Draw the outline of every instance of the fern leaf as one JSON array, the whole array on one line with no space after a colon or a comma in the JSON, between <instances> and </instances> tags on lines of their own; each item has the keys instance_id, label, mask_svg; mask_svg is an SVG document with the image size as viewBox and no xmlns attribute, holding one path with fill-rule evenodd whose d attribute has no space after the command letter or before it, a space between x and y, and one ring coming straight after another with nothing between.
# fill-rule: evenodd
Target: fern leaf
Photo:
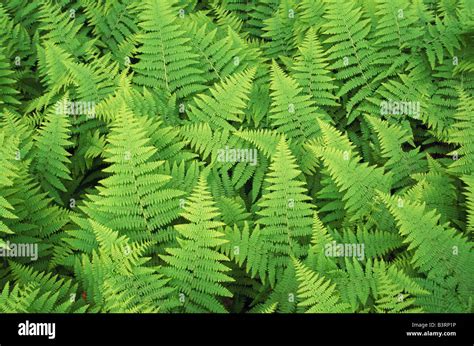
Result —
<instances>
[{"instance_id":1,"label":"fern leaf","mask_svg":"<svg viewBox=\"0 0 474 346\"><path fill-rule=\"evenodd\" d=\"M71 155L66 149L73 144L70 140L70 123L67 115L61 112L58 114L54 106L46 114L35 141L35 156L34 169L40 178L40 182L44 190L50 192L51 196L57 201L61 203L61 198L58 191L67 191L62 180L71 180L69 165L70 161L69 157Z\"/></svg>"},{"instance_id":2,"label":"fern leaf","mask_svg":"<svg viewBox=\"0 0 474 346\"><path fill-rule=\"evenodd\" d=\"M312 214L312 207L309 201L310 197L306 195L307 191L302 181L298 179L301 174L296 164L295 159L288 147L285 139L281 139L277 147L276 152L272 159L266 178L267 185L258 204L261 210L256 213L260 216L258 222L262 227L262 237L268 252L272 257L269 261L269 277L270 283L274 283L276 279L280 277L282 268L288 266L290 255L299 258L306 255L311 234Z\"/></svg>"},{"instance_id":3,"label":"fern leaf","mask_svg":"<svg viewBox=\"0 0 474 346\"><path fill-rule=\"evenodd\" d=\"M336 291L336 285L325 279L306 267L300 262L298 260L294 260L294 264L299 285L298 290L298 307L307 313L337 313L348 312L348 305L344 303L340 302L340 298Z\"/></svg>"},{"instance_id":4,"label":"fern leaf","mask_svg":"<svg viewBox=\"0 0 474 346\"><path fill-rule=\"evenodd\" d=\"M184 31L179 29L178 20L178 10L173 5L175 1L148 0L143 3L143 9L140 14L140 26L144 32L139 36L138 41L143 45L139 50L139 62L133 66L136 72L135 81L138 85L143 85L160 91L168 95L175 93L180 98L204 90L202 72L198 65L197 56L192 50L188 43L189 39L185 37ZM159 19L155 14L160 13Z\"/></svg>"},{"instance_id":5,"label":"fern leaf","mask_svg":"<svg viewBox=\"0 0 474 346\"><path fill-rule=\"evenodd\" d=\"M175 226L179 234L178 242L181 247L167 249L168 254L159 256L169 265L162 268L163 274L171 279L171 281L183 298L183 307L186 312L226 312L225 308L216 297L231 297L232 293L222 284L234 280L226 274L230 269L221 262L229 260L226 256L217 252L214 248L226 242L216 228L223 225L220 221L213 221L219 214L207 186L205 178L201 176L197 185L188 200L182 215L189 223Z\"/></svg>"}]
</instances>

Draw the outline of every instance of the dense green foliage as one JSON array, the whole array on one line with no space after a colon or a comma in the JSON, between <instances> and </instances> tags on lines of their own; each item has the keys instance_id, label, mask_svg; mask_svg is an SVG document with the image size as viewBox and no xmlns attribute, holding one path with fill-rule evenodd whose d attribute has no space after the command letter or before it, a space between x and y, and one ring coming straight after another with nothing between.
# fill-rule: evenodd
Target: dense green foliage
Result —
<instances>
[{"instance_id":1,"label":"dense green foliage","mask_svg":"<svg viewBox=\"0 0 474 346\"><path fill-rule=\"evenodd\" d=\"M474 312L474 1L465 0L0 0L0 312L338 312Z\"/></svg>"}]
</instances>

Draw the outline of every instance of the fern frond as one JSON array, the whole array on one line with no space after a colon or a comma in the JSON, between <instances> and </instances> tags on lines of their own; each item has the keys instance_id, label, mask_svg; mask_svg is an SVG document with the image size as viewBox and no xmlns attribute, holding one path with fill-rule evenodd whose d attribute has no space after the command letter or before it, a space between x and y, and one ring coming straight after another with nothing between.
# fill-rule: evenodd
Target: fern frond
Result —
<instances>
[{"instance_id":1,"label":"fern frond","mask_svg":"<svg viewBox=\"0 0 474 346\"><path fill-rule=\"evenodd\" d=\"M294 157L283 137L277 147L271 163L265 180L267 184L258 205L261 209L256 213L260 216L257 223L263 226L261 231L265 247L270 255L268 274L271 285L282 275L281 270L289 265L290 256L300 258L306 255L311 234L312 216L312 205L308 202L310 198L306 193L305 183L298 179L301 174Z\"/></svg>"},{"instance_id":2,"label":"fern frond","mask_svg":"<svg viewBox=\"0 0 474 346\"><path fill-rule=\"evenodd\" d=\"M459 93L460 97L460 102L458 110L455 116L456 121L452 128L450 137L452 142L460 146L460 148L451 155L457 154L455 157L459 155L459 159L455 160L450 166L451 171L457 174L470 174L474 172L474 127L472 119L472 115L474 111L474 98L471 96L461 89Z\"/></svg>"},{"instance_id":3,"label":"fern frond","mask_svg":"<svg viewBox=\"0 0 474 346\"><path fill-rule=\"evenodd\" d=\"M436 167L435 161L429 157L428 163L430 167L430 172L417 174L411 176L418 182L412 188L406 191L405 196L411 200L426 204L427 209L432 210L436 210L440 215L440 219L441 223L449 222L453 225L460 225L460 214L455 206L458 200L457 183L455 179L442 167Z\"/></svg>"},{"instance_id":4,"label":"fern frond","mask_svg":"<svg viewBox=\"0 0 474 346\"><path fill-rule=\"evenodd\" d=\"M79 312L84 312L87 308L83 301L75 299L78 289L78 284L69 279L61 278L56 274L34 271L33 269L23 265L10 262L9 264L12 271L12 274L18 284L23 285L35 285L38 289L36 295L28 308L28 312L65 313Z\"/></svg>"},{"instance_id":5,"label":"fern frond","mask_svg":"<svg viewBox=\"0 0 474 346\"><path fill-rule=\"evenodd\" d=\"M178 301L172 294L174 289L167 285L169 280L165 279L158 272L158 268L144 266L150 260L142 255L147 244L130 243L124 235L120 237L118 233L96 222L92 222L92 227L99 246L98 251L93 253L91 260L84 254L81 260L76 262L76 275L84 281L84 289L89 300L102 306L102 311L115 313L160 312L170 311L178 305Z\"/></svg>"},{"instance_id":6,"label":"fern frond","mask_svg":"<svg viewBox=\"0 0 474 346\"><path fill-rule=\"evenodd\" d=\"M18 149L16 147L17 142L12 138L6 138L5 134L1 130L0 135L0 212L0 233L5 234L11 234L15 233L6 225L7 219L16 219L17 217L14 213L13 207L6 198L5 188L13 185L14 177L15 179L18 175L17 171L18 169L14 163L15 155ZM4 240L0 238L0 248L5 248L6 246Z\"/></svg>"},{"instance_id":7,"label":"fern frond","mask_svg":"<svg viewBox=\"0 0 474 346\"><path fill-rule=\"evenodd\" d=\"M41 126L35 139L35 156L33 165L33 169L38 175L44 191L48 191L55 200L62 204L59 191L65 192L66 188L63 183L64 180L71 180L70 171L68 167L71 161L68 157L72 155L66 149L73 144L70 140L70 122L67 115L62 112L58 113L56 107L52 107L47 112Z\"/></svg>"},{"instance_id":8,"label":"fern frond","mask_svg":"<svg viewBox=\"0 0 474 346\"><path fill-rule=\"evenodd\" d=\"M380 257L402 246L402 238L397 234L392 232L375 230L376 231L369 231L362 227L358 227L355 231L348 229L344 229L342 237L343 243L354 244L364 244L364 257L371 258Z\"/></svg>"},{"instance_id":9,"label":"fern frond","mask_svg":"<svg viewBox=\"0 0 474 346\"><path fill-rule=\"evenodd\" d=\"M111 51L114 56L116 61L120 62L121 66L127 66L129 63L138 28L136 17L133 8L133 1L129 0L114 2L108 1L100 2L89 0L81 0L85 9L85 13L90 23L94 28L92 32L100 39L101 43L107 47Z\"/></svg>"},{"instance_id":10,"label":"fern frond","mask_svg":"<svg viewBox=\"0 0 474 346\"><path fill-rule=\"evenodd\" d=\"M304 40L299 50L299 55L295 58L295 62L292 67L292 72L296 82L302 87L304 94L311 95L315 103L318 107L331 106L338 106L337 99L333 92L337 87L334 82L334 78L331 76L326 56L321 45L314 29L310 28L307 32Z\"/></svg>"},{"instance_id":11,"label":"fern frond","mask_svg":"<svg viewBox=\"0 0 474 346\"><path fill-rule=\"evenodd\" d=\"M202 72L198 65L197 54L193 53L188 41L178 24L178 9L173 6L175 1L148 0L143 3L143 9L140 14L140 26L144 32L139 37L137 41L143 45L138 49L140 61L133 66L136 73L134 81L138 84L152 88L169 95L175 93L180 98L204 90ZM159 19L155 14L160 13Z\"/></svg>"},{"instance_id":12,"label":"fern frond","mask_svg":"<svg viewBox=\"0 0 474 346\"><path fill-rule=\"evenodd\" d=\"M404 151L402 147L404 143L409 143L413 140L407 131L396 125L390 125L385 121L372 117L367 117L368 122L377 134L377 138L380 145L382 157L387 160L384 165L393 175L393 188L406 185L410 182L409 175L426 171L426 163L424 160L424 155L420 152L418 148L408 151Z\"/></svg>"},{"instance_id":13,"label":"fern frond","mask_svg":"<svg viewBox=\"0 0 474 346\"><path fill-rule=\"evenodd\" d=\"M49 0L42 2L39 10L40 22L39 30L43 39L60 46L65 49L68 53L77 57L82 56L91 51L95 44L95 40L87 39L82 24L76 21L75 12L74 8L72 11L63 8L58 4Z\"/></svg>"},{"instance_id":14,"label":"fern frond","mask_svg":"<svg viewBox=\"0 0 474 346\"><path fill-rule=\"evenodd\" d=\"M105 150L106 162L111 164L103 171L112 175L100 181L100 185L97 189L99 194L90 196L83 209L89 217L98 222L119 232L123 232L133 241L145 237L157 236L159 229L177 219L180 211L178 198L184 194L181 190L166 187L172 176L161 174L156 171L164 162L152 159L157 149L152 146L143 122L136 118L124 104L118 115L111 132L108 137L108 144Z\"/></svg>"},{"instance_id":15,"label":"fern frond","mask_svg":"<svg viewBox=\"0 0 474 346\"><path fill-rule=\"evenodd\" d=\"M30 307L33 303L39 293L39 289L36 285L32 284L28 284L23 286L19 285L14 285L10 290L10 282L7 282L3 288L0 294L0 311L3 313L25 313L29 311Z\"/></svg>"},{"instance_id":16,"label":"fern frond","mask_svg":"<svg viewBox=\"0 0 474 346\"><path fill-rule=\"evenodd\" d=\"M266 45L266 55L270 58L274 59L280 56L291 56L295 49L295 45L293 37L293 28L296 22L297 10L297 2L294 0L282 0L279 4L278 8L273 16L265 20L263 30L265 31L261 36L270 40Z\"/></svg>"},{"instance_id":17,"label":"fern frond","mask_svg":"<svg viewBox=\"0 0 474 346\"><path fill-rule=\"evenodd\" d=\"M11 69L6 56L5 55L5 50L0 45L0 110L6 106L14 106L20 104L17 98L18 92L15 87L16 82L12 75L14 74Z\"/></svg>"},{"instance_id":18,"label":"fern frond","mask_svg":"<svg viewBox=\"0 0 474 346\"><path fill-rule=\"evenodd\" d=\"M472 280L467 279L472 276L472 264L474 260L472 248L472 244L459 232L445 224L439 224L440 215L433 210L428 212L425 205L414 202L405 202L403 207L399 207L396 198L382 193L381 198L395 218L399 227L399 231L409 245L408 249L414 251L412 262L416 268L427 276L427 278L445 287L446 290L452 290L458 284L459 301L466 305L472 292Z\"/></svg>"},{"instance_id":19,"label":"fern frond","mask_svg":"<svg viewBox=\"0 0 474 346\"><path fill-rule=\"evenodd\" d=\"M250 69L243 72L228 77L221 83L217 84L210 90L211 96L205 94L201 94L195 97L190 107L189 116L190 120L194 122L206 122L210 124L211 128L221 128L231 130L233 129L232 122L240 123L243 121L242 117L243 113L251 86L251 82L255 75L255 69Z\"/></svg>"},{"instance_id":20,"label":"fern frond","mask_svg":"<svg viewBox=\"0 0 474 346\"><path fill-rule=\"evenodd\" d=\"M286 135L290 139L298 143L308 140L317 136L320 131L318 124L316 120L320 119L330 123L330 116L319 113L310 95L305 94L303 90L293 78L287 76L281 68L273 61L272 68L272 79L270 84L272 101L271 112L270 117L272 126L279 132Z\"/></svg>"},{"instance_id":21,"label":"fern frond","mask_svg":"<svg viewBox=\"0 0 474 346\"><path fill-rule=\"evenodd\" d=\"M225 308L216 297L231 297L232 293L222 285L234 280L226 274L230 269L221 262L229 260L226 256L218 252L214 249L225 242L220 231L215 229L224 224L214 220L219 214L208 188L205 177L201 176L197 185L188 199L182 215L190 223L177 225L175 227L179 234L178 240L179 248L167 248L167 255L159 255L168 266L162 268L162 273L171 279L173 285L183 297L183 307L186 312L226 312Z\"/></svg>"},{"instance_id":22,"label":"fern frond","mask_svg":"<svg viewBox=\"0 0 474 346\"><path fill-rule=\"evenodd\" d=\"M474 176L472 175L470 176L465 176L464 175L463 180L467 186L467 188L465 194L467 198L467 208L468 212L467 213L468 215L467 230L473 232L474 230Z\"/></svg>"},{"instance_id":23,"label":"fern frond","mask_svg":"<svg viewBox=\"0 0 474 346\"><path fill-rule=\"evenodd\" d=\"M383 267L377 269L374 273L377 284L377 296L375 304L375 308L376 312L393 313L409 313L424 312L420 307L415 306L415 300L407 294L402 294L403 290L399 287L395 281L389 277Z\"/></svg>"},{"instance_id":24,"label":"fern frond","mask_svg":"<svg viewBox=\"0 0 474 346\"><path fill-rule=\"evenodd\" d=\"M337 293L335 284L331 284L331 282L313 271L302 264L302 263L295 259L293 262L296 269L296 275L299 283L298 290L298 307L307 313L339 313L348 312L349 308L348 304L340 302L340 298Z\"/></svg>"},{"instance_id":25,"label":"fern frond","mask_svg":"<svg viewBox=\"0 0 474 346\"><path fill-rule=\"evenodd\" d=\"M339 97L348 95L348 101L345 107L348 113L349 121L353 120L356 115L350 115L354 107L367 97L371 95L374 87L371 84L371 80L383 71L377 62L377 52L374 48L369 46L367 39L370 31L370 19L363 18L363 13L361 7L355 7L353 2L349 2L342 0L338 0L328 3L326 15L327 22L323 26L325 33L329 35L323 43L331 45L327 53L329 59L332 63L329 68L335 72L336 79L344 82L337 95Z\"/></svg>"},{"instance_id":26,"label":"fern frond","mask_svg":"<svg viewBox=\"0 0 474 346\"><path fill-rule=\"evenodd\" d=\"M219 37L225 33L217 28L212 28L213 23L206 16L202 16L206 21L204 24L200 22L201 16L198 18L192 18L191 25L189 32L191 38L190 43L193 47L193 51L199 56L199 60L202 64L203 76L208 84L212 84L218 82L223 82L225 78L237 72L243 72L245 65L241 63L242 48L234 47L229 36Z\"/></svg>"},{"instance_id":27,"label":"fern frond","mask_svg":"<svg viewBox=\"0 0 474 346\"><path fill-rule=\"evenodd\" d=\"M370 167L368 163L359 163L357 158L351 157L351 153L347 151L343 151L329 147L325 148L319 148L312 145L311 149L315 155L321 158L324 165L327 169L332 179L337 186L340 192L344 192L344 197L345 207L350 215L352 221L360 219L365 215L371 213L373 207L372 202L377 195L377 191L383 191L388 192L391 186L391 176L385 174L381 168Z\"/></svg>"}]
</instances>

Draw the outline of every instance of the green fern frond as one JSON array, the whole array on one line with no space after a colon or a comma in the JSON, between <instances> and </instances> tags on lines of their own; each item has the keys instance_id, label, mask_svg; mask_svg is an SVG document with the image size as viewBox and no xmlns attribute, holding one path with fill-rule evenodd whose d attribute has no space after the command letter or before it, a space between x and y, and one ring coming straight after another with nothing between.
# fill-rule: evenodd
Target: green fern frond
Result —
<instances>
[{"instance_id":1,"label":"green fern frond","mask_svg":"<svg viewBox=\"0 0 474 346\"><path fill-rule=\"evenodd\" d=\"M265 179L266 183L262 198L257 202L260 209L257 213L259 215L258 224L262 225L262 238L268 253L272 255L269 261L268 275L271 285L280 278L282 269L288 267L290 256L300 258L306 255L311 234L312 216L312 205L308 202L310 198L306 193L305 183L299 180L300 173L295 158L291 152L284 138L282 138L277 147Z\"/></svg>"},{"instance_id":2,"label":"green fern frond","mask_svg":"<svg viewBox=\"0 0 474 346\"><path fill-rule=\"evenodd\" d=\"M320 119L330 123L331 120L328 115L319 113L310 95L305 94L303 90L293 78L287 76L281 68L273 61L272 68L272 79L270 84L272 101L271 112L270 116L272 127L289 138L297 143L313 138L319 134L320 130L316 120Z\"/></svg>"},{"instance_id":3,"label":"green fern frond","mask_svg":"<svg viewBox=\"0 0 474 346\"><path fill-rule=\"evenodd\" d=\"M465 194L467 198L468 221L467 224L468 224L467 229L472 232L474 231L474 176L472 175L470 176L465 176L464 175L463 180L467 186L467 188Z\"/></svg>"},{"instance_id":4,"label":"green fern frond","mask_svg":"<svg viewBox=\"0 0 474 346\"><path fill-rule=\"evenodd\" d=\"M42 255L30 266L43 270L47 268L47 262L53 252L53 248L58 242L58 236L63 228L69 221L69 213L64 209L55 205L46 192L42 192L39 185L31 176L26 165L21 165L18 171L18 175L15 179L16 185L21 188L7 188L5 191L11 201L17 218L4 220L10 229L14 229L16 233L8 238L10 242L22 244L25 243L33 243L38 245L38 251ZM18 261L24 263L19 258ZM21 184L17 183L21 180Z\"/></svg>"},{"instance_id":5,"label":"green fern frond","mask_svg":"<svg viewBox=\"0 0 474 346\"><path fill-rule=\"evenodd\" d=\"M458 110L455 116L456 121L452 128L450 137L452 142L460 146L460 148L455 152L450 154L455 155L456 160L450 165L450 170L457 174L469 174L474 172L474 159L472 158L474 151L474 126L472 120L472 115L474 111L474 98L461 89L459 93L460 97L460 102Z\"/></svg>"},{"instance_id":6,"label":"green fern frond","mask_svg":"<svg viewBox=\"0 0 474 346\"><path fill-rule=\"evenodd\" d=\"M436 167L434 160L430 158L428 162L431 167L429 173L424 173L416 174L412 176L417 182L412 188L406 191L405 196L411 200L426 204L427 209L432 210L436 210L440 215L440 219L441 223L449 222L453 225L460 225L460 216L455 204L458 203L457 182L443 167Z\"/></svg>"},{"instance_id":7,"label":"green fern frond","mask_svg":"<svg viewBox=\"0 0 474 346\"><path fill-rule=\"evenodd\" d=\"M342 269L339 269L328 272L326 275L336 283L342 301L350 305L350 309L352 312L360 309L365 308L369 305L369 298L373 296L377 289L374 277L374 268L381 264L375 260L368 259L365 264L360 262L358 258L352 258L351 260L345 256Z\"/></svg>"},{"instance_id":8,"label":"green fern frond","mask_svg":"<svg viewBox=\"0 0 474 346\"><path fill-rule=\"evenodd\" d=\"M14 73L11 69L6 56L5 55L5 50L0 45L0 110L6 106L14 106L20 103L17 98L18 91L17 91L15 86L16 82L13 76Z\"/></svg>"},{"instance_id":9,"label":"green fern frond","mask_svg":"<svg viewBox=\"0 0 474 346\"><path fill-rule=\"evenodd\" d=\"M117 1L113 2L108 0L103 2L98 2L90 0L81 0L85 9L85 13L90 23L94 28L92 32L100 39L101 43L107 47L112 53L121 66L126 66L129 64L135 38L138 31L133 5L133 1L129 0Z\"/></svg>"},{"instance_id":10,"label":"green fern frond","mask_svg":"<svg viewBox=\"0 0 474 346\"><path fill-rule=\"evenodd\" d=\"M375 230L376 231L370 231L362 227L358 227L355 231L348 229L344 229L342 237L343 243L356 244L364 244L364 257L370 258L381 257L402 246L402 238L397 234L392 232Z\"/></svg>"},{"instance_id":11,"label":"green fern frond","mask_svg":"<svg viewBox=\"0 0 474 346\"><path fill-rule=\"evenodd\" d=\"M338 106L337 99L333 92L337 87L334 82L334 78L331 76L326 56L321 45L314 29L310 28L307 32L304 40L299 50L299 55L295 58L295 62L292 67L292 72L296 82L302 87L304 94L311 95L315 103L318 107L331 106Z\"/></svg>"},{"instance_id":12,"label":"green fern frond","mask_svg":"<svg viewBox=\"0 0 474 346\"><path fill-rule=\"evenodd\" d=\"M211 96L205 94L201 94L195 97L192 104L188 115L191 121L196 122L206 122L210 124L211 128L221 128L231 130L234 128L231 123L240 123L243 121L242 117L243 113L251 86L251 82L255 75L255 69L250 69L241 73L235 74L225 78L223 82L217 84L210 90Z\"/></svg>"},{"instance_id":13,"label":"green fern frond","mask_svg":"<svg viewBox=\"0 0 474 346\"><path fill-rule=\"evenodd\" d=\"M359 163L357 158L352 157L350 152L336 149L330 147L324 148L319 148L314 146L310 149L320 158L327 169L332 179L337 186L340 192L344 193L345 208L348 212L352 221L360 219L373 211L372 202L377 195L377 191L383 191L388 192L391 186L391 176L384 173L382 169L371 166L367 163Z\"/></svg>"},{"instance_id":14,"label":"green fern frond","mask_svg":"<svg viewBox=\"0 0 474 346\"><path fill-rule=\"evenodd\" d=\"M457 285L459 294L458 298L460 302L467 303L472 292L472 280L467 279L472 275L472 264L474 260L472 248L472 244L459 232L445 224L439 224L440 215L435 210L427 211L425 205L414 202L405 202L400 208L396 198L382 193L381 198L395 218L399 227L399 231L409 245L408 249L414 251L412 262L416 268L427 276L427 278L451 291Z\"/></svg>"},{"instance_id":15,"label":"green fern frond","mask_svg":"<svg viewBox=\"0 0 474 346\"><path fill-rule=\"evenodd\" d=\"M404 48L415 45L416 41L423 35L422 29L417 26L418 20L411 3L407 0L397 0L393 1L387 0L377 0L377 10L376 14L380 18L377 23L376 30L374 31L375 45L383 49L385 55L384 60L390 64L388 72L384 73L384 76L392 75L394 71L401 68L409 59L409 55L404 53Z\"/></svg>"},{"instance_id":16,"label":"green fern frond","mask_svg":"<svg viewBox=\"0 0 474 346\"><path fill-rule=\"evenodd\" d=\"M224 78L234 73L243 71L243 67L240 62L240 57L242 50L233 46L229 36L219 37L220 31L216 28L212 29L212 22L210 21L203 24L193 18L189 32L191 38L190 42L203 65L204 77L208 84L212 84L219 81L223 82Z\"/></svg>"},{"instance_id":17,"label":"green fern frond","mask_svg":"<svg viewBox=\"0 0 474 346\"><path fill-rule=\"evenodd\" d=\"M62 204L59 191L66 191L63 180L71 180L70 170L68 167L71 162L69 158L71 155L66 149L73 144L70 140L70 122L67 114L61 112L57 112L57 107L51 107L47 112L41 126L35 139L34 149L35 153L33 167L34 171L38 174L42 186L44 191L48 191L55 200Z\"/></svg>"},{"instance_id":18,"label":"green fern frond","mask_svg":"<svg viewBox=\"0 0 474 346\"><path fill-rule=\"evenodd\" d=\"M295 24L294 31L297 42L301 42L304 37L305 33L309 30L313 29L317 32L321 30L323 24L325 23L324 14L326 10L326 3L322 0L301 0L298 4L298 12L297 21Z\"/></svg>"},{"instance_id":19,"label":"green fern frond","mask_svg":"<svg viewBox=\"0 0 474 346\"><path fill-rule=\"evenodd\" d=\"M278 8L279 4L279 0L257 0L253 6L249 9L249 19L245 22L246 26L246 30L253 36L259 38L264 33L263 29L265 25L265 20L269 19Z\"/></svg>"},{"instance_id":20,"label":"green fern frond","mask_svg":"<svg viewBox=\"0 0 474 346\"><path fill-rule=\"evenodd\" d=\"M74 9L69 10L65 8L63 8L58 4L49 0L48 0L41 3L39 11L40 18L39 19L40 23L39 30L43 39L60 46L66 50L70 54L72 54L77 57L82 56L91 51L95 44L95 40L89 40L86 36L82 24L76 21L76 14Z\"/></svg>"},{"instance_id":21,"label":"green fern frond","mask_svg":"<svg viewBox=\"0 0 474 346\"><path fill-rule=\"evenodd\" d=\"M345 108L348 112L349 120L353 120L356 115L350 115L354 107L367 97L371 95L374 87L371 84L371 80L383 71L377 62L377 51L368 44L367 37L371 29L370 24L370 19L363 18L363 13L361 7L354 7L355 3L342 0L339 0L328 3L325 17L327 21L323 26L324 31L328 36L324 43L332 46L327 50L328 60L332 63L329 68L335 72L336 79L345 82L336 96L348 96L348 101Z\"/></svg>"},{"instance_id":22,"label":"green fern frond","mask_svg":"<svg viewBox=\"0 0 474 346\"><path fill-rule=\"evenodd\" d=\"M222 7L214 4L215 5L211 5L214 12L215 12L217 20L218 25L222 26L223 27L229 27L234 31L238 33L241 32L242 27L244 23L244 21L236 15L230 11L229 11ZM244 34L243 37L245 37Z\"/></svg>"},{"instance_id":23,"label":"green fern frond","mask_svg":"<svg viewBox=\"0 0 474 346\"><path fill-rule=\"evenodd\" d=\"M296 22L297 10L297 2L294 0L282 0L279 4L278 8L273 16L265 20L263 28L264 32L261 36L270 40L266 45L265 49L267 57L275 59L281 56L291 56L295 48L293 36L293 28Z\"/></svg>"},{"instance_id":24,"label":"green fern frond","mask_svg":"<svg viewBox=\"0 0 474 346\"><path fill-rule=\"evenodd\" d=\"M140 14L140 26L144 32L139 35L138 40L142 45L138 50L140 61L133 66L136 73L134 81L138 84L152 88L169 95L175 93L180 98L204 90L202 71L198 65L197 54L193 53L188 43L189 39L185 37L184 32L179 27L178 9L173 6L175 1L148 0L143 3L143 8ZM159 19L155 14L160 13Z\"/></svg>"},{"instance_id":25,"label":"green fern frond","mask_svg":"<svg viewBox=\"0 0 474 346\"><path fill-rule=\"evenodd\" d=\"M277 146L281 139L284 135L274 130L263 129L257 130L245 130L243 129L233 133L235 135L256 146L267 158L271 158L275 153Z\"/></svg>"},{"instance_id":26,"label":"green fern frond","mask_svg":"<svg viewBox=\"0 0 474 346\"><path fill-rule=\"evenodd\" d=\"M205 177L201 176L197 185L188 199L182 215L190 223L177 225L175 227L179 234L178 240L179 248L167 248L167 255L159 255L168 266L162 268L161 273L170 278L173 285L181 296L184 312L226 312L225 307L216 297L231 297L232 293L222 285L234 280L226 274L230 269L221 262L229 260L226 256L218 252L214 249L225 242L223 234L215 229L224 223L214 220L219 214L208 188Z\"/></svg>"},{"instance_id":27,"label":"green fern frond","mask_svg":"<svg viewBox=\"0 0 474 346\"><path fill-rule=\"evenodd\" d=\"M90 196L83 209L89 217L106 226L120 232L125 232L132 241L145 237L157 236L159 229L177 219L180 213L179 198L184 194L181 190L166 187L168 183L173 177L155 172L164 162L152 160L157 148L152 146L143 122L140 122L124 104L122 110L118 115L108 139L108 144L105 150L106 162L111 164L103 171L112 175L100 181L100 185L97 189L99 194Z\"/></svg>"},{"instance_id":28,"label":"green fern frond","mask_svg":"<svg viewBox=\"0 0 474 346\"><path fill-rule=\"evenodd\" d=\"M167 285L169 280L163 278L156 268L145 266L149 259L142 256L147 244L130 243L127 238L98 223L93 222L92 227L99 246L98 251L93 253L91 260L84 254L81 261L77 261L75 267L77 275L84 280L84 287L86 294L86 299L103 306L101 311L115 313L160 312L168 312L178 306L178 301L172 294L174 289Z\"/></svg>"},{"instance_id":29,"label":"green fern frond","mask_svg":"<svg viewBox=\"0 0 474 346\"><path fill-rule=\"evenodd\" d=\"M403 290L399 287L395 281L391 280L382 267L380 268L374 273L377 284L377 296L375 304L375 312L392 313L418 313L424 311L419 307L415 306L415 300L407 294L402 294Z\"/></svg>"},{"instance_id":30,"label":"green fern frond","mask_svg":"<svg viewBox=\"0 0 474 346\"><path fill-rule=\"evenodd\" d=\"M298 307L307 313L339 313L348 312L349 308L348 304L342 303L340 298L337 293L335 284L331 284L331 281L324 278L302 264L302 263L295 259L293 262L296 269L296 275L299 283L298 288Z\"/></svg>"},{"instance_id":31,"label":"green fern frond","mask_svg":"<svg viewBox=\"0 0 474 346\"><path fill-rule=\"evenodd\" d=\"M370 126L376 131L381 150L381 155L386 161L384 166L393 174L393 188L404 186L411 182L410 175L416 173L424 172L426 169L426 163L424 160L424 155L420 152L418 148L408 151L403 150L403 143L412 143L413 140L407 131L401 127L396 125L390 125L385 121L372 117L367 117Z\"/></svg>"},{"instance_id":32,"label":"green fern frond","mask_svg":"<svg viewBox=\"0 0 474 346\"><path fill-rule=\"evenodd\" d=\"M14 162L17 150L17 141L13 138L7 138L3 132L0 132L0 210L0 233L5 234L11 234L15 233L7 226L8 219L16 219L17 217L14 213L13 207L6 198L5 187L13 186L13 181L18 175L17 171L18 169ZM5 248L6 246L4 240L0 238L0 248Z\"/></svg>"},{"instance_id":33,"label":"green fern frond","mask_svg":"<svg viewBox=\"0 0 474 346\"><path fill-rule=\"evenodd\" d=\"M38 289L33 301L28 308L28 312L64 313L83 312L88 308L83 301L76 299L78 288L78 284L69 279L65 279L51 273L34 271L33 269L23 265L11 262L9 264L12 271L12 275L15 279L17 284L24 285L35 285Z\"/></svg>"},{"instance_id":34,"label":"green fern frond","mask_svg":"<svg viewBox=\"0 0 474 346\"><path fill-rule=\"evenodd\" d=\"M5 47L5 55L9 57L20 57L20 64L22 63L27 66L31 64L30 52L31 46L31 39L27 30L22 24L15 21L7 11L5 5L0 4L0 46Z\"/></svg>"},{"instance_id":35,"label":"green fern frond","mask_svg":"<svg viewBox=\"0 0 474 346\"><path fill-rule=\"evenodd\" d=\"M10 290L10 282L7 282L3 288L0 294L0 312L5 313L24 313L28 312L30 308L37 296L39 292L39 288L35 288L38 286L33 284L28 284L23 286L19 285L14 285Z\"/></svg>"}]
</instances>

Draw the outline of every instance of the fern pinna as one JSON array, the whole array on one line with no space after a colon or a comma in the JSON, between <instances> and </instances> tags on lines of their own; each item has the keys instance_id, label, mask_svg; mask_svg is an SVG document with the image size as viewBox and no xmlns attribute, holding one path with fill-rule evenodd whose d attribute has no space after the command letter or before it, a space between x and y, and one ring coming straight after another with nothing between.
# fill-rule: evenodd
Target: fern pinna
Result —
<instances>
[{"instance_id":1,"label":"fern pinna","mask_svg":"<svg viewBox=\"0 0 474 346\"><path fill-rule=\"evenodd\" d=\"M472 1L390 0L252 0L53 0L0 0L0 303L0 312L323 313L473 312L474 276L473 234L474 226L474 12Z\"/></svg>"}]
</instances>

